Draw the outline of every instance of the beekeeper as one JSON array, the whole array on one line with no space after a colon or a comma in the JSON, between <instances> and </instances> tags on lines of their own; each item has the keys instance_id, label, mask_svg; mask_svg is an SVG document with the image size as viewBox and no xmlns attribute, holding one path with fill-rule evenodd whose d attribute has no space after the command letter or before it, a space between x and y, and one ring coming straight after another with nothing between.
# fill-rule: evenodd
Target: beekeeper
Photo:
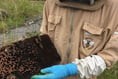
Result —
<instances>
[{"instance_id":1,"label":"beekeeper","mask_svg":"<svg viewBox=\"0 0 118 79\"><path fill-rule=\"evenodd\" d=\"M96 79L96 75L97 76L103 72L106 68L111 68L118 60L118 0L46 0L44 8L43 19L42 25L40 30L42 34L48 34L56 47L60 55L62 60L60 64L61 65L55 65L41 70L42 73L45 73L45 75L36 75L32 76L32 79Z\"/></svg>"}]
</instances>

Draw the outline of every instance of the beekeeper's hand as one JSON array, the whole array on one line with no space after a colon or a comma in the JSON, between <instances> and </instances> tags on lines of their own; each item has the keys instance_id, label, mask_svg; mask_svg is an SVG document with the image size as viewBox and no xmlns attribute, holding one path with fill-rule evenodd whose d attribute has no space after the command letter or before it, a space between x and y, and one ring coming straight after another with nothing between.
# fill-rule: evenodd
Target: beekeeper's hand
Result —
<instances>
[{"instance_id":1,"label":"beekeeper's hand","mask_svg":"<svg viewBox=\"0 0 118 79\"><path fill-rule=\"evenodd\" d=\"M41 70L41 72L45 74L46 75L35 75L30 78L33 79L62 79L69 76L77 75L78 73L77 65L72 63L71 64L61 65L57 65L46 68Z\"/></svg>"}]
</instances>

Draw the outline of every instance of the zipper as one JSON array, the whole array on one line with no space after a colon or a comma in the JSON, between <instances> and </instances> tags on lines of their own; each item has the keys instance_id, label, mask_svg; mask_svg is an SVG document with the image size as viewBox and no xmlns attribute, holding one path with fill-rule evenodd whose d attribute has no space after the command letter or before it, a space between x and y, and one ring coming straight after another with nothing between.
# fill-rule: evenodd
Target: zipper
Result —
<instances>
[{"instance_id":1,"label":"zipper","mask_svg":"<svg viewBox=\"0 0 118 79\"><path fill-rule=\"evenodd\" d=\"M71 48L72 37L71 39L72 35L73 28L74 18L74 10L73 8L72 14L70 26L70 30L68 42L66 54L67 55L66 59L67 57L67 63L69 63L70 54Z\"/></svg>"}]
</instances>

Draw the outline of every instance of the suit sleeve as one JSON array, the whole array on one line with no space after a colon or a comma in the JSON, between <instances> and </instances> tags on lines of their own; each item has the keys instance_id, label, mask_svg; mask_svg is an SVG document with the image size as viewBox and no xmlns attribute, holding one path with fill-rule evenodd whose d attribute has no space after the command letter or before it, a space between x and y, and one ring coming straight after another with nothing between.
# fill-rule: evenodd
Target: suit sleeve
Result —
<instances>
[{"instance_id":1,"label":"suit sleeve","mask_svg":"<svg viewBox=\"0 0 118 79\"><path fill-rule=\"evenodd\" d=\"M113 66L118 60L118 26L117 26L115 31L113 33L110 39L103 50L97 54L103 58L107 66L107 68L109 68Z\"/></svg>"}]
</instances>

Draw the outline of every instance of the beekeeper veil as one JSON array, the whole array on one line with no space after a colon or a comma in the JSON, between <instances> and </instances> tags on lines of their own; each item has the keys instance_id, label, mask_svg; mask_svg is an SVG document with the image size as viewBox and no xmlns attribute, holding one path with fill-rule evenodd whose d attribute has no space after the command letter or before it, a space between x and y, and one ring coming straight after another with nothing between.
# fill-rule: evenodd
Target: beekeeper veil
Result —
<instances>
[{"instance_id":1,"label":"beekeeper veil","mask_svg":"<svg viewBox=\"0 0 118 79\"><path fill-rule=\"evenodd\" d=\"M107 0L57 0L56 4L63 7L67 7L79 9L84 10L90 11L94 11L99 9L104 5Z\"/></svg>"}]
</instances>

